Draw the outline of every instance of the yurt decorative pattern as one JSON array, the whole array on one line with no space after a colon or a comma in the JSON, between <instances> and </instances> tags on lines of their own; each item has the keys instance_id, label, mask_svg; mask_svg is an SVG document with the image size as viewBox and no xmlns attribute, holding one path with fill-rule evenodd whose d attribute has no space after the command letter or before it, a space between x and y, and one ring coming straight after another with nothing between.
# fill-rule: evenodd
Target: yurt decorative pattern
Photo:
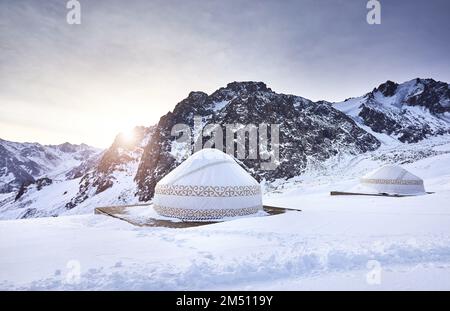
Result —
<instances>
[{"instance_id":1,"label":"yurt decorative pattern","mask_svg":"<svg viewBox=\"0 0 450 311\"><path fill-rule=\"evenodd\" d=\"M371 184L378 184L397 185L423 185L423 181L421 180L408 180L388 179L374 179L362 178L360 183Z\"/></svg>"},{"instance_id":2,"label":"yurt decorative pattern","mask_svg":"<svg viewBox=\"0 0 450 311\"><path fill-rule=\"evenodd\" d=\"M190 196L219 197L245 196L250 195L257 195L261 193L260 185L254 186L202 186L194 185L196 186L174 185L175 186L167 185L158 185L155 189L155 194L172 195L186 196Z\"/></svg>"},{"instance_id":3,"label":"yurt decorative pattern","mask_svg":"<svg viewBox=\"0 0 450 311\"><path fill-rule=\"evenodd\" d=\"M211 220L222 219L228 217L233 217L244 216L254 214L258 212L262 208L259 206L252 207L233 209L213 209L201 210L195 209L177 208L155 205L154 208L159 214L168 217L178 218L180 219L194 221L206 221Z\"/></svg>"}]
</instances>

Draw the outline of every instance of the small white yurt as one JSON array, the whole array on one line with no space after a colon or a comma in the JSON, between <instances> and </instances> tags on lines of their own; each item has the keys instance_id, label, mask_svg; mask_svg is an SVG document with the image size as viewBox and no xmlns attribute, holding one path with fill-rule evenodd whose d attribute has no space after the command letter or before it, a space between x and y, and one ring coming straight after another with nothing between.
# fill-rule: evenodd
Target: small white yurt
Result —
<instances>
[{"instance_id":1,"label":"small white yurt","mask_svg":"<svg viewBox=\"0 0 450 311\"><path fill-rule=\"evenodd\" d=\"M386 165L371 172L360 179L360 184L358 188L360 192L395 195L416 195L425 194L424 182L421 178L411 173L405 169L397 165Z\"/></svg>"},{"instance_id":2,"label":"small white yurt","mask_svg":"<svg viewBox=\"0 0 450 311\"><path fill-rule=\"evenodd\" d=\"M251 176L230 156L217 149L204 149L195 153L159 181L155 188L153 203L154 208L159 215L190 221L204 221L221 219L227 217L243 216L257 213L262 207L262 194L260 184Z\"/></svg>"}]
</instances>

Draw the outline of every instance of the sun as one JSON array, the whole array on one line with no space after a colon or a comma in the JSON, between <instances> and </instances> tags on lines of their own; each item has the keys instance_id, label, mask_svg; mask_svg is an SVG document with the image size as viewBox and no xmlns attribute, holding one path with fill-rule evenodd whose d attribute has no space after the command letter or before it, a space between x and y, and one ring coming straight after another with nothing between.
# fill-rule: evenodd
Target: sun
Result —
<instances>
[{"instance_id":1,"label":"sun","mask_svg":"<svg viewBox=\"0 0 450 311\"><path fill-rule=\"evenodd\" d=\"M120 132L120 138L122 142L127 144L132 143L133 143L136 138L136 134L133 128L128 128Z\"/></svg>"}]
</instances>

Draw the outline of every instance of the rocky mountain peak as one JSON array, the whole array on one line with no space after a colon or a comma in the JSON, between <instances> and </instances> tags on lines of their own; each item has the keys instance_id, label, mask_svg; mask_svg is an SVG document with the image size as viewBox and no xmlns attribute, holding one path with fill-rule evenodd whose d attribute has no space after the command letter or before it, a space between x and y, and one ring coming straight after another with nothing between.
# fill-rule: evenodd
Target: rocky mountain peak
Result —
<instances>
[{"instance_id":1,"label":"rocky mountain peak","mask_svg":"<svg viewBox=\"0 0 450 311\"><path fill-rule=\"evenodd\" d=\"M79 144L74 144L67 142L64 143L56 145L49 145L46 147L51 147L65 153L73 153L87 151L94 151L97 149L95 148L83 143Z\"/></svg>"},{"instance_id":2,"label":"rocky mountain peak","mask_svg":"<svg viewBox=\"0 0 450 311\"><path fill-rule=\"evenodd\" d=\"M266 84L262 82L249 81L235 82L228 83L225 89L227 89L235 92L239 94L247 93L264 92L271 92L273 91L269 88L268 88Z\"/></svg>"},{"instance_id":3,"label":"rocky mountain peak","mask_svg":"<svg viewBox=\"0 0 450 311\"><path fill-rule=\"evenodd\" d=\"M201 112L207 109L205 102L208 96L205 92L194 91L189 93L188 97L184 99L179 103L176 105L173 111L174 114L187 114L192 113Z\"/></svg>"},{"instance_id":4,"label":"rocky mountain peak","mask_svg":"<svg viewBox=\"0 0 450 311\"><path fill-rule=\"evenodd\" d=\"M406 103L411 106L423 106L429 109L430 112L436 115L437 114L447 113L450 112L450 89L449 84L440 81L436 81L432 79L415 79L415 85L410 89L414 90L404 99Z\"/></svg>"},{"instance_id":5,"label":"rocky mountain peak","mask_svg":"<svg viewBox=\"0 0 450 311\"><path fill-rule=\"evenodd\" d=\"M76 152L78 146L76 145L70 144L69 142L65 142L65 143L55 146L56 147L62 151L64 152L71 153Z\"/></svg>"},{"instance_id":6,"label":"rocky mountain peak","mask_svg":"<svg viewBox=\"0 0 450 311\"><path fill-rule=\"evenodd\" d=\"M191 91L189 94L187 99L196 101L197 100L198 100L207 96L209 96L205 93L200 91Z\"/></svg>"},{"instance_id":7,"label":"rocky mountain peak","mask_svg":"<svg viewBox=\"0 0 450 311\"><path fill-rule=\"evenodd\" d=\"M204 93L195 100L194 96L189 96L177 105L173 112L169 113L162 117L149 144L145 149L134 181L138 184L138 196L141 201L149 201L153 196L154 188L157 182L173 169L181 163L182 159L177 157L179 145L171 134L173 126L180 123L186 124L195 133L193 116L201 116L207 124L221 125L222 129L225 125L239 123L244 125L275 124L280 128L280 162L278 168L274 170L267 170L263 169L266 159L242 159L242 163L256 179L272 181L279 178L289 178L299 175L304 171L308 161L313 158L322 161L342 152L357 154L378 148L380 141L357 126L353 120L324 102L316 103L298 96L275 93L262 82L233 82L206 97ZM212 137L203 135L203 142ZM178 146L174 151L173 146ZM184 146L188 148L193 146Z\"/></svg>"},{"instance_id":8,"label":"rocky mountain peak","mask_svg":"<svg viewBox=\"0 0 450 311\"><path fill-rule=\"evenodd\" d=\"M418 78L399 84L392 81L387 81L362 97L350 99L344 102L335 104L334 107L350 115L359 122L371 128L374 132L381 133L393 136L402 142L409 143L415 143L428 137L450 133L450 119L447 114L450 113L450 89L447 83L436 81L432 79L421 79Z\"/></svg>"},{"instance_id":9,"label":"rocky mountain peak","mask_svg":"<svg viewBox=\"0 0 450 311\"><path fill-rule=\"evenodd\" d=\"M375 87L374 92L381 92L385 97L389 97L394 95L399 85L396 83L392 81L388 80L388 81L382 84L376 88Z\"/></svg>"},{"instance_id":10,"label":"rocky mountain peak","mask_svg":"<svg viewBox=\"0 0 450 311\"><path fill-rule=\"evenodd\" d=\"M388 99L385 101L390 103L395 102L397 106L421 106L428 109L433 115L450 112L450 89L448 84L443 82L437 81L433 79L423 79L417 78L400 84L390 81L385 82L369 94L368 98L374 98L383 104L383 97Z\"/></svg>"}]
</instances>

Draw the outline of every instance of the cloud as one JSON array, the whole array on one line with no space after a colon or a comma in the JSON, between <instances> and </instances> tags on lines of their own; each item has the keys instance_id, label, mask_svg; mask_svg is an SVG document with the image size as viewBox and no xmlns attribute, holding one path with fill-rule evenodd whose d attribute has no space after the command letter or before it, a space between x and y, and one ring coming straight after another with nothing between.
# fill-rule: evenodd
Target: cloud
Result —
<instances>
[{"instance_id":1,"label":"cloud","mask_svg":"<svg viewBox=\"0 0 450 311\"><path fill-rule=\"evenodd\" d=\"M66 8L64 1L0 1L0 103L2 110L0 118L3 128L12 123L22 124L26 120L36 128L60 128L61 132L88 143L107 146L118 131L125 126L152 124L192 90L211 92L231 81L248 80L264 81L276 91L296 94L313 99L341 100L347 97L359 95L388 79L402 81L419 76L432 77L446 81L450 81L449 58L450 46L444 31L450 27L447 13L450 5L447 0L423 1L382 1L382 25L372 26L367 24L365 2L360 0L246 1L156 0L152 1L82 0L82 25L68 25L65 21ZM28 139L56 143L56 138L46 134L39 138L30 130ZM59 121L68 116L77 121L69 124ZM35 116L37 106L40 113L39 119Z\"/></svg>"}]
</instances>

